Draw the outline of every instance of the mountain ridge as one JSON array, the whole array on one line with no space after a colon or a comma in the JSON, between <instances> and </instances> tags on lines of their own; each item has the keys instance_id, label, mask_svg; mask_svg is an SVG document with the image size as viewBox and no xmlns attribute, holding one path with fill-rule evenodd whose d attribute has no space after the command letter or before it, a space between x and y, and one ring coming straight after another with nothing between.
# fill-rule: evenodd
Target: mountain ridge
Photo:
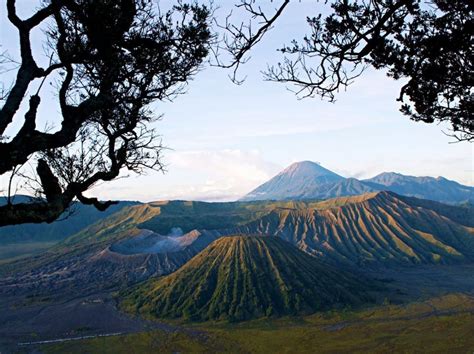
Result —
<instances>
[{"instance_id":1,"label":"mountain ridge","mask_svg":"<svg viewBox=\"0 0 474 354\"><path fill-rule=\"evenodd\" d=\"M400 198L396 193L383 191L356 196L342 197L320 202L305 210L275 210L261 218L232 230L237 233L248 234L268 234L282 238L297 245L305 251L318 257L322 257L336 263L371 266L376 265L401 265L451 263L462 263L474 261L474 228L468 226L471 222L472 210L465 214L456 214L459 208L443 210L437 202L433 208L428 200L415 205L408 204L411 199ZM457 215L456 222L447 216Z\"/></svg>"},{"instance_id":2,"label":"mountain ridge","mask_svg":"<svg viewBox=\"0 0 474 354\"><path fill-rule=\"evenodd\" d=\"M222 237L235 234L269 236L285 240L307 253L335 266L348 267L386 268L390 267L445 264L465 264L474 262L474 210L471 206L460 207L409 197L403 197L391 192L381 191L355 196L341 197L318 202L291 201L246 203L236 202L223 204L186 202L168 202L145 204L128 207L69 238L42 255L0 266L0 289L9 292L17 292L30 287L32 283L43 284L52 289L72 291L90 291L105 287L128 286L151 277L165 275L178 269L213 241ZM183 236L169 236L170 225L182 228ZM203 219L214 219L212 223L202 223ZM205 225L216 227L206 231Z\"/></svg>"},{"instance_id":3,"label":"mountain ridge","mask_svg":"<svg viewBox=\"0 0 474 354\"><path fill-rule=\"evenodd\" d=\"M393 172L385 172L368 179L345 178L323 167L320 164L308 161L294 163L269 180L259 186L240 199L240 201L273 200L322 200L341 196L356 195L372 192L386 190L402 195L428 199L450 204L474 202L474 187L466 186L454 181L449 180L443 177L431 177L425 176L421 177L409 176Z\"/></svg>"}]
</instances>

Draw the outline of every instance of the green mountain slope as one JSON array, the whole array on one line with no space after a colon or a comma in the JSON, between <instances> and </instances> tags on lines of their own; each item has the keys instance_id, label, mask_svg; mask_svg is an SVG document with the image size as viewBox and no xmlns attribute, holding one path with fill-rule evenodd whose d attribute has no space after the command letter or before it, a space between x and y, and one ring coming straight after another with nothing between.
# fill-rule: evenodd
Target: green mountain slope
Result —
<instances>
[{"instance_id":1,"label":"green mountain slope","mask_svg":"<svg viewBox=\"0 0 474 354\"><path fill-rule=\"evenodd\" d=\"M317 203L304 210L275 210L261 218L233 231L245 234L268 234L277 236L295 244L306 252L334 261L361 265L380 264L423 264L452 263L474 261L474 229L464 225L470 225L469 215L472 215L472 210L464 209L411 198L402 197L390 192L376 192L353 197L343 197Z\"/></svg>"},{"instance_id":2,"label":"green mountain slope","mask_svg":"<svg viewBox=\"0 0 474 354\"><path fill-rule=\"evenodd\" d=\"M152 207L148 204L139 204L125 207L113 214L92 224L74 235L58 243L43 253L35 256L8 263L0 267L0 274L24 273L41 274L46 271L53 271L66 267L73 273L76 265L83 266L90 257L104 250L115 241L125 238L133 237L139 234L140 230L135 225L157 215L161 212L159 207Z\"/></svg>"},{"instance_id":3,"label":"green mountain slope","mask_svg":"<svg viewBox=\"0 0 474 354\"><path fill-rule=\"evenodd\" d=\"M317 202L263 202L211 203L178 201L172 202L157 202L127 207L112 215L90 226L40 255L0 266L0 288L18 291L29 288L33 284L45 284L50 289L66 288L72 291L101 287L122 288L154 276L166 275L176 270L217 238L229 235L270 235L286 240L302 250L337 266L379 267L408 266L419 264L446 264L474 262L474 229L472 225L473 206L456 207L434 202L401 196L386 191ZM181 227L183 235L167 235L168 231ZM4 282L1 277L15 274Z\"/></svg>"},{"instance_id":4,"label":"green mountain slope","mask_svg":"<svg viewBox=\"0 0 474 354\"><path fill-rule=\"evenodd\" d=\"M287 242L273 237L229 236L215 241L176 272L157 280L153 280L133 291L122 304L125 308L158 317L178 318L183 317L190 320L207 320L212 319L243 320L265 316L309 313L337 306L347 306L367 302L370 298L367 293L369 286L349 274L334 269L303 252Z\"/></svg>"},{"instance_id":5,"label":"green mountain slope","mask_svg":"<svg viewBox=\"0 0 474 354\"><path fill-rule=\"evenodd\" d=\"M106 211L99 211L95 207L81 204L82 203L73 203L69 210L62 215L58 220L52 223L28 224L6 226L0 227L0 263L12 261L15 259L33 255L46 251L59 242L77 233L91 225L110 216L126 207L138 204L137 202L120 201L118 204L110 206ZM15 197L14 203L27 202L32 198L20 195ZM6 199L0 197L0 205L6 202Z\"/></svg>"},{"instance_id":6,"label":"green mountain slope","mask_svg":"<svg viewBox=\"0 0 474 354\"><path fill-rule=\"evenodd\" d=\"M0 227L0 247L5 244L12 244L30 242L57 242L63 240L100 220L104 219L126 207L138 204L137 202L122 201L117 204L110 206L107 210L102 212L91 206L84 205L80 203L74 203L69 210L62 215L58 220L52 223L28 224L6 226ZM28 197L18 196L14 202L24 202ZM4 203L4 198L0 198L0 205Z\"/></svg>"}]
</instances>

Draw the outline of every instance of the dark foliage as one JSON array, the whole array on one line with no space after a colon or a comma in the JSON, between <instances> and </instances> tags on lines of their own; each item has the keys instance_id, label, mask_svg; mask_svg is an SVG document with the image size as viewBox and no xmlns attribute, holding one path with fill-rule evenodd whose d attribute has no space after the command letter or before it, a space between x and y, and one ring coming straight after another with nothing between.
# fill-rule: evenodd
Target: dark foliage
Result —
<instances>
[{"instance_id":1,"label":"dark foliage","mask_svg":"<svg viewBox=\"0 0 474 354\"><path fill-rule=\"evenodd\" d=\"M206 6L179 2L168 12L160 12L150 0L47 0L30 18L22 19L16 14L16 0L6 0L8 18L18 31L21 58L13 84L9 90L0 90L0 99L3 103L0 112L0 174L20 175L33 184L36 194L42 198L33 203L8 204L0 208L0 225L54 221L75 199L103 210L113 203L86 197L83 193L99 182L113 180L125 169L140 173L146 168L161 169L160 159L161 143L149 123L159 117L150 110L150 103L174 98L198 69L207 56L214 38L210 30L211 10ZM266 71L267 80L294 84L302 97L318 95L333 101L338 91L351 83L368 66L386 70L390 77L404 81L398 99L401 103L401 111L412 119L429 123L445 121L451 123L453 136L460 140L473 141L473 48L474 27L473 4L464 0L433 0L427 3L417 0L330 0L331 12L327 17L320 14L306 18L310 31L303 39L281 49L286 59ZM236 6L251 15L250 23L237 25L228 18L223 26L224 35L213 49L220 66L236 69L246 60L246 53L263 38L289 6L289 0L281 1L272 14L266 14L254 0L242 0ZM59 129L53 132L38 129L38 109L41 105L42 89L44 81L56 81L57 98L62 120ZM44 45L51 62L44 68L38 65L31 47L31 31L46 28ZM27 106L23 125L13 137L5 136L6 129L18 119L23 106ZM226 49L232 60L226 64L219 60L218 49ZM34 171L26 175L21 169L26 165L33 165ZM26 92L35 92L28 98Z\"/></svg>"},{"instance_id":2,"label":"dark foliage","mask_svg":"<svg viewBox=\"0 0 474 354\"><path fill-rule=\"evenodd\" d=\"M160 159L161 145L149 123L158 117L148 108L151 103L172 98L182 92L183 87L197 70L207 55L212 37L209 28L210 10L202 5L179 3L166 13L159 12L152 1L119 0L49 0L27 20L20 19L15 11L16 0L7 0L8 19L18 30L21 53L21 62L12 88L2 95L3 105L0 111L0 174L15 173L24 164L32 162L36 171L27 177L37 182L36 192L44 198L32 203L8 204L0 207L0 226L30 222L51 222L64 212L75 198L102 211L113 203L86 197L83 193L99 182L116 179L123 168L140 173L144 168L161 168ZM52 134L37 129L37 113L41 100L41 85L51 75L58 76L57 93L62 119L60 129ZM46 68L39 67L33 55L30 36L32 31L45 23L48 27L45 42L49 51L50 65ZM38 91L29 98L29 106L23 125L13 138L4 136L5 130L17 116L27 93L33 87Z\"/></svg>"},{"instance_id":3,"label":"dark foliage","mask_svg":"<svg viewBox=\"0 0 474 354\"><path fill-rule=\"evenodd\" d=\"M268 68L265 74L267 80L292 84L297 88L296 92L300 97L319 96L333 101L337 92L350 84L369 66L387 71L388 76L404 82L397 100L401 102L401 112L414 120L429 123L447 121L451 126L453 136L459 140L472 141L474 129L474 4L465 0L432 0L425 2L418 0L328 0L331 10L329 15L317 14L306 18L310 31L304 38L280 49L285 56L282 62ZM245 9L251 16L250 24L236 26L229 21L223 26L227 34L224 49L235 59L230 64L237 67L253 44L259 41L287 6L290 1L281 1L273 16L266 14L254 0L242 0L239 7ZM322 2L315 1L315 6L322 6ZM251 23L260 24L252 28Z\"/></svg>"}]
</instances>

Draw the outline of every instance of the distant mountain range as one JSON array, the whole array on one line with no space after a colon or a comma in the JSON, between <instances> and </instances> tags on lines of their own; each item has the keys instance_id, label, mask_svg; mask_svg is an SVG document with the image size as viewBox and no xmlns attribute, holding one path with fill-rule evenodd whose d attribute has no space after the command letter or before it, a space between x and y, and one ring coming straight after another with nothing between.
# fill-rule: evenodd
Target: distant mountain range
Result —
<instances>
[{"instance_id":1,"label":"distant mountain range","mask_svg":"<svg viewBox=\"0 0 474 354\"><path fill-rule=\"evenodd\" d=\"M323 167L319 164L309 161L303 161L292 164L270 180L261 185L243 197L240 201L273 200L320 200L344 196L348 196L379 191L391 191L401 195L410 196L453 204L469 202L474 202L474 187L466 186L442 177L435 178L431 177L421 177L407 176L393 172L383 173L372 178L363 180L352 178L345 178Z\"/></svg>"}]
</instances>

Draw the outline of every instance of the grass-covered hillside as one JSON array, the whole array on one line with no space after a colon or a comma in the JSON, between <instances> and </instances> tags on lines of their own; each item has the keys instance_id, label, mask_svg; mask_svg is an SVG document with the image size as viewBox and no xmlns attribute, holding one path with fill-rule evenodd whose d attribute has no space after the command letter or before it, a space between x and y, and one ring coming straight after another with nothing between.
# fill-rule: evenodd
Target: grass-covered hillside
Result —
<instances>
[{"instance_id":1,"label":"grass-covered hillside","mask_svg":"<svg viewBox=\"0 0 474 354\"><path fill-rule=\"evenodd\" d=\"M155 232L165 235L170 232L173 228L178 227L185 233L195 229L205 229L209 230L230 228L239 225L243 225L264 215L275 209L305 209L315 204L311 202L287 201L227 202L215 203L193 201L170 201L168 202L158 202L150 203L151 206L159 206L161 211L159 215L140 224L139 227L145 229L149 229Z\"/></svg>"},{"instance_id":2,"label":"grass-covered hillside","mask_svg":"<svg viewBox=\"0 0 474 354\"><path fill-rule=\"evenodd\" d=\"M472 212L471 208L449 206L434 202L412 198L402 197L392 192L378 192L349 197L342 197L311 204L305 209L276 209L260 218L236 229L236 232L247 234L272 234L295 244L307 252L337 263L356 264L360 266L406 264L444 264L474 261L474 228L470 227Z\"/></svg>"},{"instance_id":3,"label":"grass-covered hillside","mask_svg":"<svg viewBox=\"0 0 474 354\"><path fill-rule=\"evenodd\" d=\"M336 198L324 201L304 202L296 201L216 203L173 201L156 202L126 207L71 236L43 254L23 261L15 262L0 267L0 273L21 272L49 273L66 267L76 275L84 273L84 267L96 274L108 274L104 280L111 279L115 283L122 281L109 273L117 268L116 261L120 263L120 277L136 272L151 275L174 270L205 247L217 237L235 234L252 235L270 235L282 238L308 253L337 264L364 266L468 263L474 261L474 230L472 226L473 206L456 207L414 198L403 197L387 192L377 192L357 196ZM192 237L187 241L197 241L187 247L185 257L172 257L172 262L158 254L125 257L105 251L118 249L117 244L135 244L145 230L164 235L179 227L184 233L195 229L213 237ZM146 272L133 268L140 262L146 262ZM162 264L167 263L165 268L148 264ZM162 249L151 245L149 249Z\"/></svg>"},{"instance_id":4,"label":"grass-covered hillside","mask_svg":"<svg viewBox=\"0 0 474 354\"><path fill-rule=\"evenodd\" d=\"M334 311L298 318L264 319L234 324L199 323L179 331L170 332L159 330L140 333L51 344L29 347L45 353L148 353L152 352L169 353L204 353L217 352L240 353L430 353L471 353L474 347L473 325L474 321L474 299L472 295L452 294L406 305L387 305L356 311Z\"/></svg>"},{"instance_id":5,"label":"grass-covered hillside","mask_svg":"<svg viewBox=\"0 0 474 354\"><path fill-rule=\"evenodd\" d=\"M33 259L22 260L0 269L0 273L11 268L18 270L33 268L53 262L59 258L70 257L79 253L89 254L100 251L121 240L134 237L140 234L140 230L149 230L164 235L168 234L173 228L179 228L185 233L195 229L199 230L230 229L257 219L276 209L305 209L315 203L283 201L285 202L213 203L186 201L160 201L150 203L134 205L126 205L113 213L104 213L102 218L98 218L89 223L85 223L82 229L75 229L75 234L71 235L67 228L63 229L66 236L61 242L48 244L48 252L37 256ZM10 246L4 247L0 246L0 256L3 252L7 258L15 256L16 248L12 250ZM86 215L78 213L77 218L84 218L83 222L89 219ZM40 249L35 243L35 250L45 250L45 248ZM2 230L6 230L11 227L0 228L0 236ZM11 230L16 230L13 225ZM39 227L44 225L35 225Z\"/></svg>"},{"instance_id":6,"label":"grass-covered hillside","mask_svg":"<svg viewBox=\"0 0 474 354\"><path fill-rule=\"evenodd\" d=\"M137 202L126 201L122 201L117 204L111 206L104 211L98 211L95 207L81 204L82 203L75 203L62 215L53 223L26 224L6 226L0 227L0 246L7 244L31 242L47 242L60 241L80 231L88 226L117 212L125 207L138 204ZM29 200L26 196L17 196L14 200L15 203L25 202ZM0 198L0 205L5 204L5 198Z\"/></svg>"},{"instance_id":7,"label":"grass-covered hillside","mask_svg":"<svg viewBox=\"0 0 474 354\"><path fill-rule=\"evenodd\" d=\"M367 281L337 270L308 255L289 243L275 237L255 236L231 236L218 239L197 255L176 272L157 280L152 280L132 292L123 303L124 308L156 317L181 318L192 320L224 319L232 321L245 320L261 317L306 314L334 307L351 306L367 302L371 299L367 292L372 289Z\"/></svg>"},{"instance_id":8,"label":"grass-covered hillside","mask_svg":"<svg viewBox=\"0 0 474 354\"><path fill-rule=\"evenodd\" d=\"M80 203L74 203L67 212L60 216L58 220L52 223L26 224L6 226L0 227L0 263L17 258L36 254L42 252L65 239L77 233L91 225L112 215L118 212L122 209L137 204L136 202L123 201L110 207L105 211L99 211L95 207L84 205ZM17 196L14 202L23 202L29 198L22 196ZM0 205L5 202L4 198L0 198Z\"/></svg>"}]
</instances>

